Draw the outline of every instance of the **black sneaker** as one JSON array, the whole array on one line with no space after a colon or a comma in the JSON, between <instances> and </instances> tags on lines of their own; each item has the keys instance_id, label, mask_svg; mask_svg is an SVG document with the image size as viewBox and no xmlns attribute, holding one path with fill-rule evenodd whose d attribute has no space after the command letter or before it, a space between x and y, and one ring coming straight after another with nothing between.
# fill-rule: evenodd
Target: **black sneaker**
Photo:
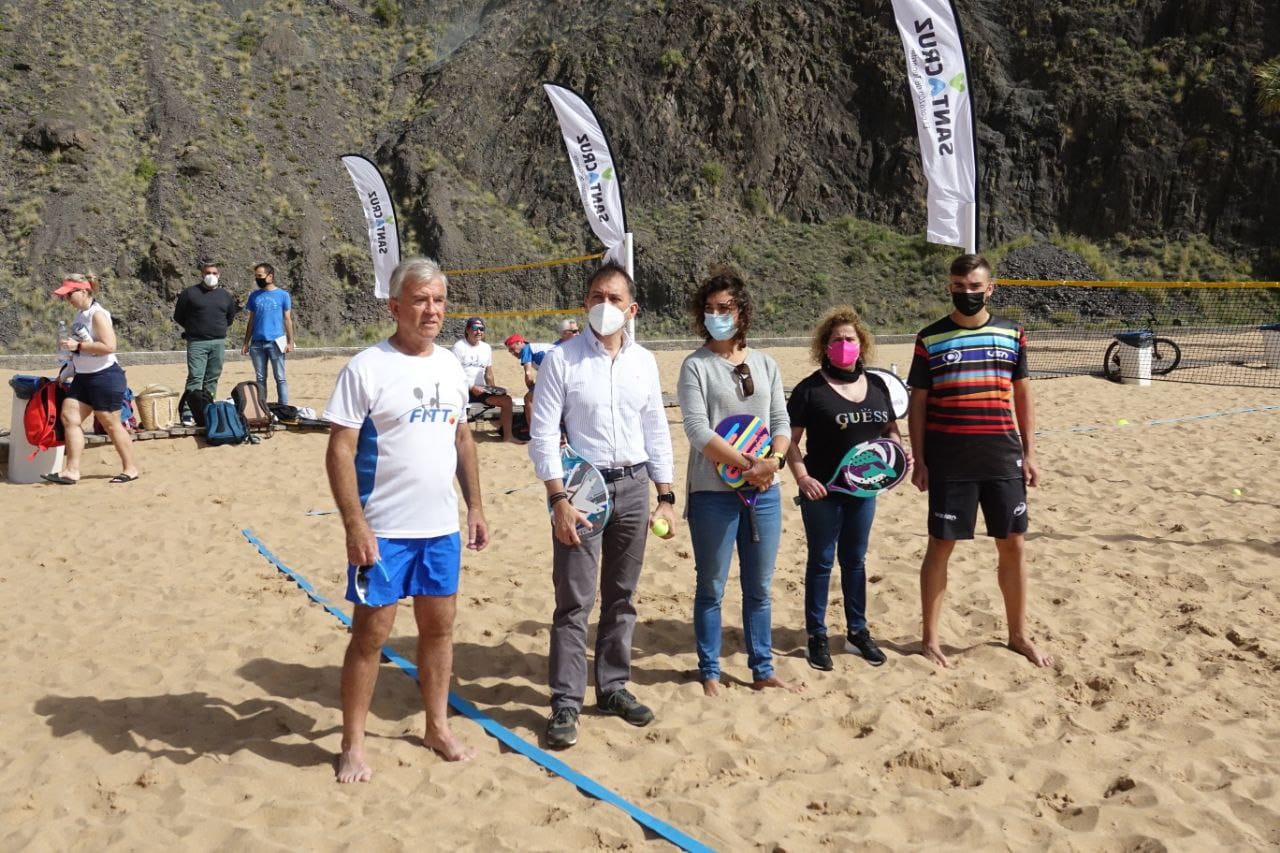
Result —
<instances>
[{"instance_id":1,"label":"black sneaker","mask_svg":"<svg viewBox=\"0 0 1280 853\"><path fill-rule=\"evenodd\" d=\"M549 720L546 731L546 740L549 747L555 749L562 749L570 747L576 744L578 739L578 727L579 713L575 708L565 707L553 712Z\"/></svg>"},{"instance_id":2,"label":"black sneaker","mask_svg":"<svg viewBox=\"0 0 1280 853\"><path fill-rule=\"evenodd\" d=\"M598 702L597 707L603 712L620 716L627 722L635 726L646 726L654 720L654 713L646 706L642 704L627 689L620 689L603 696Z\"/></svg>"},{"instance_id":3,"label":"black sneaker","mask_svg":"<svg viewBox=\"0 0 1280 853\"><path fill-rule=\"evenodd\" d=\"M806 654L806 659L812 668L823 671L833 671L833 663L830 653L828 639L826 635L813 635L808 638L808 646Z\"/></svg>"},{"instance_id":4,"label":"black sneaker","mask_svg":"<svg viewBox=\"0 0 1280 853\"><path fill-rule=\"evenodd\" d=\"M864 630L858 633L850 632L846 636L845 651L862 656L871 666L879 666L886 662L887 658L871 637L868 630Z\"/></svg>"}]
</instances>

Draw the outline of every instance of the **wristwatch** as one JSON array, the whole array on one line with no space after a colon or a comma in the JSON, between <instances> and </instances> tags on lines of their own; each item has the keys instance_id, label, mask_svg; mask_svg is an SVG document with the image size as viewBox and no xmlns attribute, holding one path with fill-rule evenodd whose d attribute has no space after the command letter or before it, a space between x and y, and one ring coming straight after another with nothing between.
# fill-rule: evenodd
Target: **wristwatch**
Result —
<instances>
[{"instance_id":1,"label":"wristwatch","mask_svg":"<svg viewBox=\"0 0 1280 853\"><path fill-rule=\"evenodd\" d=\"M780 455L775 457L778 463L778 471L780 472L785 469L786 463L785 456Z\"/></svg>"},{"instance_id":2,"label":"wristwatch","mask_svg":"<svg viewBox=\"0 0 1280 853\"><path fill-rule=\"evenodd\" d=\"M676 498L674 492L670 492L666 493L659 493L657 496L657 501L661 503L667 503L674 506L676 502Z\"/></svg>"}]
</instances>

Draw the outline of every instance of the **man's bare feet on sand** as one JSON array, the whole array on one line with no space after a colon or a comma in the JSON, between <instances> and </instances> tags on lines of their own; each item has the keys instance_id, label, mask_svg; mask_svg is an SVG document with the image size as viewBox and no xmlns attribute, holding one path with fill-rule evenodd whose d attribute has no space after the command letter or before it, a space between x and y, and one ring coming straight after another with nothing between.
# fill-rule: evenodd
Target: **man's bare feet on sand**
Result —
<instances>
[{"instance_id":1,"label":"man's bare feet on sand","mask_svg":"<svg viewBox=\"0 0 1280 853\"><path fill-rule=\"evenodd\" d=\"M477 753L475 749L467 745L453 735L450 730L446 729L441 732L424 734L424 745L449 762L460 762L472 760Z\"/></svg>"},{"instance_id":2,"label":"man's bare feet on sand","mask_svg":"<svg viewBox=\"0 0 1280 853\"><path fill-rule=\"evenodd\" d=\"M712 678L702 680L702 685L705 697L716 697L720 695L721 691L720 680Z\"/></svg>"},{"instance_id":3,"label":"man's bare feet on sand","mask_svg":"<svg viewBox=\"0 0 1280 853\"><path fill-rule=\"evenodd\" d=\"M1053 666L1054 662L1053 656L1039 651L1029 640L1016 640L1010 639L1006 645L1009 649L1025 657L1035 665L1042 668Z\"/></svg>"},{"instance_id":4,"label":"man's bare feet on sand","mask_svg":"<svg viewBox=\"0 0 1280 853\"><path fill-rule=\"evenodd\" d=\"M938 645L932 645L924 644L922 647L922 654L930 661L940 668L949 668L949 662Z\"/></svg>"},{"instance_id":5,"label":"man's bare feet on sand","mask_svg":"<svg viewBox=\"0 0 1280 853\"><path fill-rule=\"evenodd\" d=\"M752 688L758 691L764 690L770 688L779 688L792 693L801 693L805 687L801 684L794 684L784 681L775 675L764 679L756 680L752 682Z\"/></svg>"},{"instance_id":6,"label":"man's bare feet on sand","mask_svg":"<svg viewBox=\"0 0 1280 853\"><path fill-rule=\"evenodd\" d=\"M340 783L369 782L372 776L372 770L366 763L362 748L345 750L339 753L336 763L336 781Z\"/></svg>"}]
</instances>

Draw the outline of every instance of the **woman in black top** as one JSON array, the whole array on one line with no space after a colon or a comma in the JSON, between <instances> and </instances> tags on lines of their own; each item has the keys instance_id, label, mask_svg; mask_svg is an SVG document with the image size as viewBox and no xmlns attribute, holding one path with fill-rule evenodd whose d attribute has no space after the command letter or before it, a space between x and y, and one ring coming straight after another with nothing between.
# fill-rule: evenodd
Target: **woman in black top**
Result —
<instances>
[{"instance_id":1,"label":"woman in black top","mask_svg":"<svg viewBox=\"0 0 1280 853\"><path fill-rule=\"evenodd\" d=\"M881 379L863 369L875 342L854 309L838 305L821 320L811 339L811 356L821 367L794 388L787 407L793 434L788 459L801 493L801 512L808 544L805 584L805 614L808 637L807 662L816 669L832 670L825 616L830 578L835 558L839 557L846 623L846 650L860 655L876 667L887 659L870 636L865 617L866 593L865 556L875 512L875 500L828 492L826 488L847 451L861 442L882 437L900 440L888 390ZM803 458L798 448L807 431Z\"/></svg>"}]
</instances>

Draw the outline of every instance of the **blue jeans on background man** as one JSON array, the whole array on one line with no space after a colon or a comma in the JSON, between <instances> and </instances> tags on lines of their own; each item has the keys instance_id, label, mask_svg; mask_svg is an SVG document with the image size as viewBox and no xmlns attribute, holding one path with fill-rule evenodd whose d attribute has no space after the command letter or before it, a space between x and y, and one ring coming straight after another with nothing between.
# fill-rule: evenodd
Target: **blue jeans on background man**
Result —
<instances>
[{"instance_id":1,"label":"blue jeans on background man","mask_svg":"<svg viewBox=\"0 0 1280 853\"><path fill-rule=\"evenodd\" d=\"M781 531L781 503L779 486L775 485L759 495L756 511L760 542L751 542L748 511L734 492L702 491L690 493L687 520L695 558L696 588L694 603L694 633L702 680L719 679L722 636L721 604L735 545L739 556L743 600L742 615L748 662L754 680L765 680L773 675L771 643L771 583Z\"/></svg>"},{"instance_id":2,"label":"blue jeans on background man","mask_svg":"<svg viewBox=\"0 0 1280 853\"><path fill-rule=\"evenodd\" d=\"M875 514L876 499L827 494L826 498L815 501L801 501L801 513L808 545L808 555L805 577L805 612L806 630L809 636L827 636L826 613L828 603L830 579L834 562L838 555L841 571L841 582L847 631L857 633L866 630L866 589L865 556L868 548L870 531Z\"/></svg>"},{"instance_id":3,"label":"blue jeans on background man","mask_svg":"<svg viewBox=\"0 0 1280 853\"><path fill-rule=\"evenodd\" d=\"M278 402L282 404L288 404L288 388L285 372L285 357L273 340L251 340L249 354L255 373L255 379L263 404L267 402L266 384L268 360L275 379L277 392Z\"/></svg>"}]
</instances>

